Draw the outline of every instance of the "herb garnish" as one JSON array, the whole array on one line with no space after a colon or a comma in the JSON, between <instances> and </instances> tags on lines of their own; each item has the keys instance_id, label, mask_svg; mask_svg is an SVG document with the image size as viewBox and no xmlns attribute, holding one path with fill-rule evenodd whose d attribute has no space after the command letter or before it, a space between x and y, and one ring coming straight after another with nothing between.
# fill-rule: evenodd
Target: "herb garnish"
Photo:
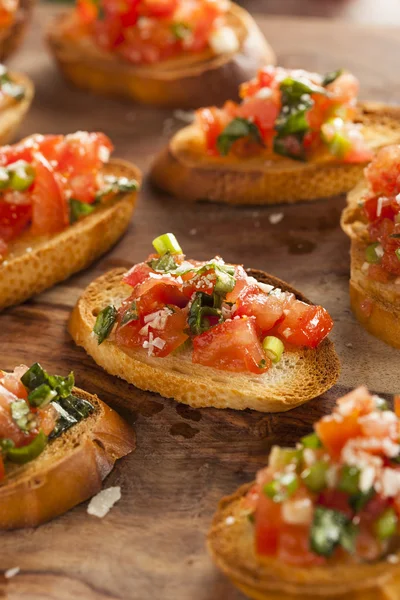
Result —
<instances>
[{"instance_id":1,"label":"herb garnish","mask_svg":"<svg viewBox=\"0 0 400 600\"><path fill-rule=\"evenodd\" d=\"M325 508L321 506L317 506L314 513L314 517L310 533L310 548L317 554L328 557L331 556L335 548L340 545L350 553L354 552L355 539L358 533L358 529L345 514L339 511Z\"/></svg>"},{"instance_id":2,"label":"herb garnish","mask_svg":"<svg viewBox=\"0 0 400 600\"><path fill-rule=\"evenodd\" d=\"M170 29L172 33L176 40L180 41L184 40L189 36L191 35L192 31L191 27L187 23L181 22L175 22L170 25Z\"/></svg>"},{"instance_id":3,"label":"herb garnish","mask_svg":"<svg viewBox=\"0 0 400 600\"><path fill-rule=\"evenodd\" d=\"M232 120L225 128L221 134L217 137L217 148L219 153L224 156L228 154L234 142L242 138L248 138L261 146L265 146L258 127L253 123L247 119L238 117Z\"/></svg>"},{"instance_id":4,"label":"herb garnish","mask_svg":"<svg viewBox=\"0 0 400 600\"><path fill-rule=\"evenodd\" d=\"M218 297L215 293L213 296L201 292L197 292L191 305L188 317L188 323L191 333L198 335L210 329L211 325L208 317L218 317L218 324L223 321L222 310L218 307L219 301Z\"/></svg>"},{"instance_id":5,"label":"herb garnish","mask_svg":"<svg viewBox=\"0 0 400 600\"><path fill-rule=\"evenodd\" d=\"M330 84L334 82L343 72L343 69L337 69L339 70L332 71L325 74L322 81L322 86L325 87Z\"/></svg>"},{"instance_id":6,"label":"herb garnish","mask_svg":"<svg viewBox=\"0 0 400 600\"><path fill-rule=\"evenodd\" d=\"M93 329L94 334L97 336L98 342L99 346L110 334L116 321L117 317L117 311L115 307L111 305L109 305L102 310L98 315Z\"/></svg>"}]
</instances>

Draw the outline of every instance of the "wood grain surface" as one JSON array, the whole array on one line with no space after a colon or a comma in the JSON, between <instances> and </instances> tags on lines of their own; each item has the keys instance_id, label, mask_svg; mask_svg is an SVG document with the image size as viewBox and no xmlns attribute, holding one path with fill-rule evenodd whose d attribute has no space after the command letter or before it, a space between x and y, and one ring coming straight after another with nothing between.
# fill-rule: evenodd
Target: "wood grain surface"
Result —
<instances>
[{"instance_id":1,"label":"wood grain surface","mask_svg":"<svg viewBox=\"0 0 400 600\"><path fill-rule=\"evenodd\" d=\"M348 298L349 244L339 227L339 216L344 204L344 197L293 206L262 208L232 208L210 204L184 205L157 193L145 182L130 229L114 250L86 271L21 306L0 314L0 364L3 369L40 360L47 369L62 374L74 369L78 386L98 395L120 411L137 428L137 452L120 461L104 485L121 485L123 498L103 521L87 515L85 503L53 522L36 529L0 534L0 573L18 565L20 573L8 581L0 574L0 597L12 600L151 600L243 600L243 596L233 588L213 566L205 551L205 536L218 499L253 477L256 470L265 462L271 443L294 443L298 437L310 431L313 422L330 409L336 397L357 384L366 383L377 393L391 393L400 390L399 354L365 333L351 315ZM152 238L166 231L174 231L188 256L203 259L220 252L227 260L266 270L293 284L314 301L326 305L336 322L332 336L342 361L342 374L338 385L327 394L291 412L269 416L253 412L218 411L213 409L194 410L136 389L105 374L69 337L65 328L69 314L80 293L91 280L115 266L130 266L148 255ZM115 141L115 155L135 162L146 172L156 152L182 124L177 113L153 110L91 96L69 89L59 77L41 41L41 29L57 10L44 5L37 10L34 25L22 51L9 64L28 73L36 83L37 92L33 108L20 132L22 137L35 132L65 133L79 129L104 130ZM339 27L328 21L262 17L258 20L284 65L324 71L344 65L357 74L362 82L362 97L390 102L400 98L398 67L400 31L394 28L364 27L344 23ZM283 213L282 222L273 226L268 218L275 213Z\"/></svg>"}]
</instances>

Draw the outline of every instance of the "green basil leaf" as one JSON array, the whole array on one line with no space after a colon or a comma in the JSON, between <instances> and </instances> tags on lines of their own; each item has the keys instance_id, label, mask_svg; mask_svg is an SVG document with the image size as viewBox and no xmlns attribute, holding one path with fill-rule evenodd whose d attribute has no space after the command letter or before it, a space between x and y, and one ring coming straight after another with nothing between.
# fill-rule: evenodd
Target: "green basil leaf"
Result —
<instances>
[{"instance_id":1,"label":"green basil leaf","mask_svg":"<svg viewBox=\"0 0 400 600\"><path fill-rule=\"evenodd\" d=\"M111 332L116 321L117 315L117 311L115 307L111 305L109 305L102 310L98 315L93 329L94 334L97 336L98 342L98 346L108 337Z\"/></svg>"},{"instance_id":2,"label":"green basil leaf","mask_svg":"<svg viewBox=\"0 0 400 600\"><path fill-rule=\"evenodd\" d=\"M86 216L90 214L95 210L96 206L92 204L90 204L71 198L69 203L70 209L70 220L71 224Z\"/></svg>"},{"instance_id":3,"label":"green basil leaf","mask_svg":"<svg viewBox=\"0 0 400 600\"><path fill-rule=\"evenodd\" d=\"M353 551L355 539L358 532L357 528L344 513L333 509L328 509L321 506L316 506L314 513L314 517L310 532L310 549L317 554L328 557L331 556L336 546L341 545L349 552Z\"/></svg>"},{"instance_id":4,"label":"green basil leaf","mask_svg":"<svg viewBox=\"0 0 400 600\"><path fill-rule=\"evenodd\" d=\"M124 313L121 322L121 327L126 325L131 322L134 321L138 320L139 317L137 309L137 304L135 300L134 300Z\"/></svg>"},{"instance_id":5,"label":"green basil leaf","mask_svg":"<svg viewBox=\"0 0 400 600\"><path fill-rule=\"evenodd\" d=\"M211 326L207 316L214 316L218 317L218 324L223 321L222 311L218 308L214 308L214 301L213 296L201 292L197 292L191 305L188 317L188 323L191 333L195 335L198 335L208 330Z\"/></svg>"},{"instance_id":6,"label":"green basil leaf","mask_svg":"<svg viewBox=\"0 0 400 600\"><path fill-rule=\"evenodd\" d=\"M179 267L175 262L173 256L170 252L166 252L164 255L157 259L153 259L148 263L151 268L156 271L163 272L170 272L175 270Z\"/></svg>"},{"instance_id":7,"label":"green basil leaf","mask_svg":"<svg viewBox=\"0 0 400 600\"><path fill-rule=\"evenodd\" d=\"M228 154L233 143L239 139L248 137L248 138L261 146L265 146L258 127L253 123L247 119L238 117L232 120L225 128L221 134L217 137L217 148L219 153L224 156Z\"/></svg>"},{"instance_id":8,"label":"green basil leaf","mask_svg":"<svg viewBox=\"0 0 400 600\"><path fill-rule=\"evenodd\" d=\"M343 69L337 69L339 70L332 71L325 74L322 81L322 86L325 87L331 83L332 83L343 73Z\"/></svg>"}]
</instances>

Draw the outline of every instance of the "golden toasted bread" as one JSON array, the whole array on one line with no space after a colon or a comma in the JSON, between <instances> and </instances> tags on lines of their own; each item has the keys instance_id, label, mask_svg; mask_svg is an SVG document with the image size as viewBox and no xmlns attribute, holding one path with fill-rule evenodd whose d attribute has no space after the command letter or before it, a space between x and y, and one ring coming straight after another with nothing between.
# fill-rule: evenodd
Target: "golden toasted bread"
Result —
<instances>
[{"instance_id":1,"label":"golden toasted bread","mask_svg":"<svg viewBox=\"0 0 400 600\"><path fill-rule=\"evenodd\" d=\"M195 124L181 129L156 159L152 167L151 176L153 182L158 188L187 201L205 200L233 204L260 204L291 203L327 197L347 192L361 179L365 163L346 163L331 158L318 162L301 162L270 153L267 158L263 155L245 159L232 156L212 156L206 153L203 133ZM380 103L360 103L356 121L362 125L365 138L369 147L375 151L384 146L400 142L400 108L388 106Z\"/></svg>"},{"instance_id":2,"label":"golden toasted bread","mask_svg":"<svg viewBox=\"0 0 400 600\"><path fill-rule=\"evenodd\" d=\"M76 505L90 498L101 490L102 482L112 469L116 460L124 456L134 450L136 443L134 432L121 418L118 414L102 402L97 397L75 387L72 392L79 398L89 401L95 408L94 413L74 426L57 438L49 443L39 457L23 466L15 466L0 485L0 529L10 529L36 526L64 513Z\"/></svg>"},{"instance_id":3,"label":"golden toasted bread","mask_svg":"<svg viewBox=\"0 0 400 600\"><path fill-rule=\"evenodd\" d=\"M136 202L137 192L132 192L119 197L97 209L91 214L57 234L40 237L24 234L9 245L9 254L4 262L0 264L0 309L19 303L67 278L74 273L85 268L112 247L127 229ZM105 174L136 179L140 186L141 173L135 166L125 161L113 159L102 169Z\"/></svg>"},{"instance_id":4,"label":"golden toasted bread","mask_svg":"<svg viewBox=\"0 0 400 600\"><path fill-rule=\"evenodd\" d=\"M97 93L115 95L128 98L141 103L165 107L194 108L210 103L220 104L229 98L236 97L239 84L256 75L259 68L275 62L275 55L253 19L242 7L232 4L227 17L227 24L235 30L240 44L239 52L216 55L210 50L195 54L190 53L152 65L137 66L126 61L113 54L100 50L87 38L80 40L67 34L74 26L74 17L72 12L64 14L51 24L47 36L49 45L66 80L81 88Z\"/></svg>"},{"instance_id":5,"label":"golden toasted bread","mask_svg":"<svg viewBox=\"0 0 400 600\"><path fill-rule=\"evenodd\" d=\"M18 48L22 41L36 0L20 0L20 4L17 12L16 17L11 26L7 27L0 31L0 62L4 61L7 58Z\"/></svg>"},{"instance_id":6,"label":"golden toasted bread","mask_svg":"<svg viewBox=\"0 0 400 600\"><path fill-rule=\"evenodd\" d=\"M105 340L100 346L92 332L98 313L108 304L118 304L130 294L130 287L120 281L125 270L117 269L102 276L89 285L74 308L69 324L69 331L77 344L84 347L90 356L109 373L120 377L142 389L152 391L197 408L206 407L241 409L249 408L265 412L286 411L321 394L334 385L339 375L339 362L332 343L326 338L316 350L306 349L285 352L280 362L261 375L227 372L192 363L190 350L162 358L147 355L145 350L123 349L110 340ZM272 276L257 270L249 270L249 274L260 281L293 293L301 300L306 301L301 294L287 284Z\"/></svg>"},{"instance_id":7,"label":"golden toasted bread","mask_svg":"<svg viewBox=\"0 0 400 600\"><path fill-rule=\"evenodd\" d=\"M254 527L248 519L248 510L243 510L242 499L253 484L249 484L241 487L232 495L221 500L208 535L208 546L212 556L217 565L232 581L240 589L249 597L255 600L306 600L313 599L328 600L398 600L400 596L400 566L383 560L373 563L348 563L343 560L322 567L300 567L285 564L275 558L257 556L254 541Z\"/></svg>"}]
</instances>

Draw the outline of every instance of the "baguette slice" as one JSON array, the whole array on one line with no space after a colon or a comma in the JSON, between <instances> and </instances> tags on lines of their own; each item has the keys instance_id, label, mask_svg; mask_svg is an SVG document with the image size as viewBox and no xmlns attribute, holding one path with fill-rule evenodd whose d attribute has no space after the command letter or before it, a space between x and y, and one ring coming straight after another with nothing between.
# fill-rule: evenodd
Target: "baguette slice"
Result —
<instances>
[{"instance_id":1,"label":"baguette slice","mask_svg":"<svg viewBox=\"0 0 400 600\"><path fill-rule=\"evenodd\" d=\"M0 264L0 309L19 303L67 278L74 273L85 268L112 247L127 229L136 201L137 191L116 199L97 209L91 214L59 233L51 236L35 237L29 234L23 235L10 245L10 252L5 261ZM133 178L141 183L141 173L133 164L120 160L111 160L104 168L104 174Z\"/></svg>"},{"instance_id":2,"label":"baguette slice","mask_svg":"<svg viewBox=\"0 0 400 600\"><path fill-rule=\"evenodd\" d=\"M24 466L15 467L0 486L0 529L11 529L36 526L64 513L76 505L90 498L101 490L102 482L112 469L116 460L126 455L135 449L136 441L134 432L122 419L119 415L105 404L97 397L75 387L73 392L77 397L90 401L95 408L95 412L87 418L77 424L49 444L38 458Z\"/></svg>"},{"instance_id":3,"label":"baguette slice","mask_svg":"<svg viewBox=\"0 0 400 600\"><path fill-rule=\"evenodd\" d=\"M365 163L352 164L330 159L318 162L300 162L271 153L267 161L265 156L245 159L229 156L211 156L206 153L202 131L195 125L191 125L179 131L156 159L152 167L151 176L153 183L159 188L183 200L190 201L204 200L234 204L260 204L291 203L327 197L347 192L356 185L362 176ZM388 106L380 103L365 103L359 105L356 121L362 124L365 137L371 149L377 150L383 146L400 142L400 108Z\"/></svg>"},{"instance_id":4,"label":"baguette slice","mask_svg":"<svg viewBox=\"0 0 400 600\"><path fill-rule=\"evenodd\" d=\"M368 332L395 348L400 348L400 285L395 283L383 283L372 280L363 272L362 267L365 261L365 251L370 242L367 229L367 222L360 209L358 203L364 195L367 189L366 181L361 181L347 196L347 206L343 212L341 219L342 228L351 240L351 253L350 301L353 312L358 320Z\"/></svg>"},{"instance_id":5,"label":"baguette slice","mask_svg":"<svg viewBox=\"0 0 400 600\"><path fill-rule=\"evenodd\" d=\"M362 563L358 564L341 561L322 567L299 568L293 565L288 566L275 559L266 557L261 558L255 553L254 529L241 505L241 500L253 484L242 486L232 495L221 500L208 535L208 548L217 565L241 591L254 600L307 600L312 599L331 600L398 600L400 585L400 564L392 564L384 560L373 563ZM234 523L231 518L226 522L227 517L233 517ZM400 552L396 555L400 561Z\"/></svg>"},{"instance_id":6,"label":"baguette slice","mask_svg":"<svg viewBox=\"0 0 400 600\"><path fill-rule=\"evenodd\" d=\"M89 355L110 374L118 376L139 388L155 392L196 408L207 407L242 409L250 408L263 412L278 412L288 410L321 394L334 385L339 375L339 361L331 341L326 338L316 350L306 349L285 352L280 362L262 375L227 372L192 363L190 350L163 358L149 357L145 350L123 349L110 340L106 340L100 346L92 332L97 314L110 303L117 304L128 296L130 287L120 281L125 269L116 269L102 276L89 285L74 308L69 324L69 331L77 344L84 347ZM260 281L294 293L300 300L305 300L302 295L287 284L263 272L250 270L249 274Z\"/></svg>"},{"instance_id":7,"label":"baguette slice","mask_svg":"<svg viewBox=\"0 0 400 600\"><path fill-rule=\"evenodd\" d=\"M88 38L78 42L65 34L65 30L73 27L74 21L72 12L61 15L51 24L47 37L50 48L66 80L81 88L97 93L120 96L142 103L161 107L196 108L208 103L222 104L227 98L236 97L239 84L255 76L259 68L267 64L273 64L276 60L274 53L251 16L242 8L232 3L227 20L228 24L236 31L240 44L240 50L236 53L216 55L209 50L196 54L188 53L177 58L169 59L155 65L133 65L114 55L100 50Z\"/></svg>"},{"instance_id":8,"label":"baguette slice","mask_svg":"<svg viewBox=\"0 0 400 600\"><path fill-rule=\"evenodd\" d=\"M25 90L25 97L0 113L0 147L9 143L15 138L18 129L21 123L29 109L34 96L34 86L32 81L27 76L20 73L10 72L13 82L23 86Z\"/></svg>"},{"instance_id":9,"label":"baguette slice","mask_svg":"<svg viewBox=\"0 0 400 600\"><path fill-rule=\"evenodd\" d=\"M22 41L34 7L35 0L20 0L20 5L15 20L11 26L0 32L0 62L2 62L17 50Z\"/></svg>"}]
</instances>

